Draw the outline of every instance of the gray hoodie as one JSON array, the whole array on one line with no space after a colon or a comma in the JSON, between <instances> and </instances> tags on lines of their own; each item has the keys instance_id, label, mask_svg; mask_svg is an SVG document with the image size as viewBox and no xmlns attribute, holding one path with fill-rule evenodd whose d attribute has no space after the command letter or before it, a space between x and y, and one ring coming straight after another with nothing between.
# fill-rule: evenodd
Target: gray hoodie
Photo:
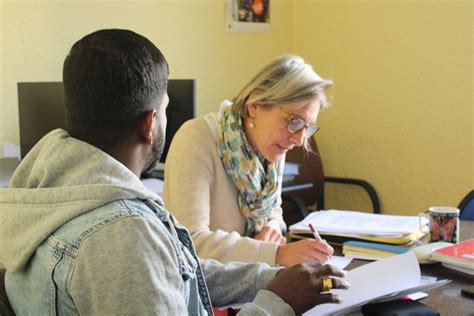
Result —
<instances>
[{"instance_id":1,"label":"gray hoodie","mask_svg":"<svg viewBox=\"0 0 474 316\"><path fill-rule=\"evenodd\" d=\"M130 170L114 159L97 148L69 136L67 132L58 129L51 132L40 141L28 154L15 172L11 180L9 189L1 189L0 194L0 265L8 271L14 272L22 270L26 263L40 244L53 232L72 218L113 201L124 199L144 199L161 200L159 196L148 190Z\"/></svg>"},{"instance_id":2,"label":"gray hoodie","mask_svg":"<svg viewBox=\"0 0 474 316\"><path fill-rule=\"evenodd\" d=\"M157 195L146 189L139 179L127 168L119 162L97 148L69 136L67 132L58 129L49 133L34 147L21 163L11 179L10 189L0 189L0 267L4 267L8 273L17 272L22 273L35 253L53 233L72 220L77 220L81 215L114 202L133 200L145 200L162 201ZM241 314L254 314L289 315L293 314L292 309L273 293L266 291L260 291L275 275L277 269L259 264L230 264L225 266L214 261L203 262L203 270L213 301L222 302L242 302L254 299L254 303L246 304L242 309ZM73 293L80 293L79 297L73 297L74 304L81 305L81 300L89 299L82 305L88 308L93 300L92 291L86 292L79 286L83 283L73 280L67 286ZM88 256L78 256L78 261L92 257L89 267L99 268L107 263L107 256L99 252L94 245L88 245ZM146 305L147 299L158 304L156 298L150 297L143 300L144 306L131 306L125 302L99 302L111 307L110 311L124 313L129 309L136 312ZM170 304L168 311L178 311L179 302L188 300L188 313L194 314L193 310L189 311L189 297L180 297L182 291L181 284L172 280L166 284L171 287L167 292L177 294L176 304ZM147 279L136 284L148 283L148 288L142 285L133 291L134 295L152 296L155 290ZM163 240L162 227L145 224L142 230L151 230L152 242ZM85 273L75 280L89 277L99 294L107 288ZM123 236L124 224L114 224L115 228L102 228L102 234L109 230ZM143 236L139 231L136 240L129 241L133 249L137 248ZM158 254L153 264L162 264L163 254ZM118 283L114 291L123 291ZM87 313L93 313L94 309L86 309ZM80 275L80 269L76 268L75 274ZM236 285L229 281L239 280ZM137 266L142 265L138 257ZM133 232L126 237L133 238ZM170 269L165 269L167 275Z\"/></svg>"}]
</instances>

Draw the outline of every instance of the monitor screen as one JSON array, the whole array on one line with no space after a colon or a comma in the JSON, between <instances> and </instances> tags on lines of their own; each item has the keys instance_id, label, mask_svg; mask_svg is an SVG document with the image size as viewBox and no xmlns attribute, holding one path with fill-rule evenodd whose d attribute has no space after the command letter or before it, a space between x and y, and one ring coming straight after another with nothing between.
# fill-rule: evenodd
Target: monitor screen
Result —
<instances>
[{"instance_id":1,"label":"monitor screen","mask_svg":"<svg viewBox=\"0 0 474 316\"><path fill-rule=\"evenodd\" d=\"M61 128L65 129L65 111L63 86L62 82L18 82L18 89L19 115L20 137L21 157L23 158L40 139L50 131L57 128ZM181 125L186 121L195 117L195 81L187 79L170 79L168 85L169 105L167 111L167 117L166 140L163 154L161 157L160 162L164 163L172 138Z\"/></svg>"}]
</instances>

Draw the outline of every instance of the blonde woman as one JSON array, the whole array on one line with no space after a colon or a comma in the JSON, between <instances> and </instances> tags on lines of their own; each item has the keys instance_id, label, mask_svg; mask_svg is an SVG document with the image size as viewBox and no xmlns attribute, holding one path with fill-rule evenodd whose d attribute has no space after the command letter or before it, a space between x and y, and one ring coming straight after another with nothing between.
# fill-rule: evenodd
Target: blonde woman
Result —
<instances>
[{"instance_id":1,"label":"blonde woman","mask_svg":"<svg viewBox=\"0 0 474 316\"><path fill-rule=\"evenodd\" d=\"M321 78L300 56L284 55L269 63L242 89L232 102L223 102L220 111L186 122L174 136L167 158L165 169L164 202L179 221L189 229L200 257L215 259L225 263L230 261L265 262L271 265L291 266L300 262L315 261L327 262L334 250L327 243L309 239L287 244L284 235L286 227L282 217L281 200L281 189L282 173L286 152L296 146L302 146L318 129L315 123L321 109L329 106L323 90L333 82Z\"/></svg>"}]
</instances>

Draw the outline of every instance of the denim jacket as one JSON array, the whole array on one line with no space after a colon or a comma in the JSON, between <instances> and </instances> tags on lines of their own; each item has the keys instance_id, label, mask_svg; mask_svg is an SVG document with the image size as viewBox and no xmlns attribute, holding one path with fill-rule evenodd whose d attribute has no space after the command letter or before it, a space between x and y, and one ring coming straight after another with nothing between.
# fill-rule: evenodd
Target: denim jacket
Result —
<instances>
[{"instance_id":1,"label":"denim jacket","mask_svg":"<svg viewBox=\"0 0 474 316\"><path fill-rule=\"evenodd\" d=\"M115 225L125 219L134 217L151 222L158 227L163 230L173 248L169 249L176 261L174 266L166 267L163 271L170 269L177 270L171 274L180 276L181 295L187 299L187 314L192 315L201 315L212 314L210 301L206 286L188 233L183 227L175 222L172 216L161 208L159 204L149 201L134 200L113 202L82 215L65 224L47 239L39 248L29 264L26 272L20 273L6 273L6 286L9 298L13 306L20 307L16 312L21 315L75 315L81 313L87 314L102 310L108 302L86 297L78 297L71 280L85 276L75 274L76 259L82 254L82 245L86 239L94 238L95 234L108 226ZM160 311L173 311L160 303L159 310L153 310L152 306L137 306L131 307L130 311L139 314L154 314ZM114 313L126 314L123 306L117 310L112 305L110 311ZM105 285L103 290L112 291L120 291L120 287L114 289L113 284ZM123 274L127 273L126 269L135 269L125 263ZM115 298L129 293L116 293ZM78 304L87 303L86 306L77 306L75 300ZM99 273L109 273L105 269ZM140 284L148 280L136 281ZM47 295L38 295L38 293L47 293ZM176 314L183 312L176 310ZM99 242L100 237L94 241Z\"/></svg>"}]
</instances>

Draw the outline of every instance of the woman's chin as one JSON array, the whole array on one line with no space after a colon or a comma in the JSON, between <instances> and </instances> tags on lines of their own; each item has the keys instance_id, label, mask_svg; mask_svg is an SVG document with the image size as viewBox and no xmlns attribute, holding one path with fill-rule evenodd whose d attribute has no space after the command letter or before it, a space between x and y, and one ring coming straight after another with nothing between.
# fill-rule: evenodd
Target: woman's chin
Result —
<instances>
[{"instance_id":1,"label":"woman's chin","mask_svg":"<svg viewBox=\"0 0 474 316\"><path fill-rule=\"evenodd\" d=\"M286 150L284 151L280 151L272 153L267 154L263 154L264 158L271 162L274 162L284 157Z\"/></svg>"}]
</instances>

